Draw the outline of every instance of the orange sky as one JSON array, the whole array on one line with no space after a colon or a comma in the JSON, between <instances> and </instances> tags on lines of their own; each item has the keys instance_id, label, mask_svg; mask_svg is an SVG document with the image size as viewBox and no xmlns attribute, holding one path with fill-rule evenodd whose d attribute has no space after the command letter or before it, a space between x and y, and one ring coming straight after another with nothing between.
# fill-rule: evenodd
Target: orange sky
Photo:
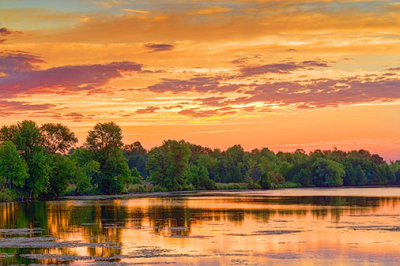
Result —
<instances>
[{"instance_id":1,"label":"orange sky","mask_svg":"<svg viewBox=\"0 0 400 266\"><path fill-rule=\"evenodd\" d=\"M266 146L276 151L280 150L291 151L301 147L307 150L319 148L328 149L335 147L346 150L364 148L382 155L387 159L400 159L400 5L397 1L349 0L291 0L287 1L269 0L204 1L190 0L116 0L102 1L64 0L12 1L0 0L0 123L10 124L23 119L32 119L38 122L61 122L71 127L83 142L87 132L97 121L116 121L124 130L125 142L140 141L148 148L158 145L166 138L183 139L207 146L223 148L239 143L246 149Z\"/></svg>"}]
</instances>

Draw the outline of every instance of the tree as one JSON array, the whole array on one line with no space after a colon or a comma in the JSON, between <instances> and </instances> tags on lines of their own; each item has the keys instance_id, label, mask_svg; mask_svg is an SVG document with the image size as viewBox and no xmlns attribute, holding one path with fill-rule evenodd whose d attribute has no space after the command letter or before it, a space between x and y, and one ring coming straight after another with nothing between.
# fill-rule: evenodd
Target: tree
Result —
<instances>
[{"instance_id":1,"label":"tree","mask_svg":"<svg viewBox=\"0 0 400 266\"><path fill-rule=\"evenodd\" d=\"M310 170L306 168L302 168L295 176L295 182L299 183L300 185L304 187L308 187L312 186L312 179L311 172Z\"/></svg>"},{"instance_id":2,"label":"tree","mask_svg":"<svg viewBox=\"0 0 400 266\"><path fill-rule=\"evenodd\" d=\"M147 151L143 147L140 142L137 141L129 145L125 145L124 149L125 153L125 155L128 159L128 164L131 169L136 168L139 172L141 176L147 176L146 167L147 155Z\"/></svg>"},{"instance_id":3,"label":"tree","mask_svg":"<svg viewBox=\"0 0 400 266\"><path fill-rule=\"evenodd\" d=\"M334 161L327 159L322 158L318 158L312 165L312 169L313 181L314 185L319 186L341 186L343 183L343 178L345 175L345 170L343 165Z\"/></svg>"},{"instance_id":4,"label":"tree","mask_svg":"<svg viewBox=\"0 0 400 266\"><path fill-rule=\"evenodd\" d=\"M188 174L188 181L197 189L201 189L212 190L216 188L215 182L209 178L209 175L207 170L208 169L203 166L199 166L191 164L189 167Z\"/></svg>"},{"instance_id":5,"label":"tree","mask_svg":"<svg viewBox=\"0 0 400 266\"><path fill-rule=\"evenodd\" d=\"M50 185L48 193L53 196L64 195L68 186L74 178L76 174L76 166L73 160L65 156L58 154L54 154L52 157L52 163L51 172L49 180Z\"/></svg>"},{"instance_id":6,"label":"tree","mask_svg":"<svg viewBox=\"0 0 400 266\"><path fill-rule=\"evenodd\" d=\"M186 186L188 163L191 153L188 144L183 141L168 140L164 142L162 146L152 149L149 153L146 167L150 173L149 180L152 184L161 186L166 188L169 190L182 190Z\"/></svg>"},{"instance_id":7,"label":"tree","mask_svg":"<svg viewBox=\"0 0 400 266\"><path fill-rule=\"evenodd\" d=\"M24 188L25 180L29 178L29 175L27 171L27 165L18 152L14 144L10 141L5 141L0 147L0 185L4 188L6 188L16 195Z\"/></svg>"},{"instance_id":8,"label":"tree","mask_svg":"<svg viewBox=\"0 0 400 266\"><path fill-rule=\"evenodd\" d=\"M25 188L30 198L35 198L39 196L47 193L50 182L49 182L51 170L50 159L47 154L43 150L38 152L34 153L28 163L29 171L30 178L26 180Z\"/></svg>"},{"instance_id":9,"label":"tree","mask_svg":"<svg viewBox=\"0 0 400 266\"><path fill-rule=\"evenodd\" d=\"M41 135L40 130L37 126L36 123L30 120L24 120L16 125L8 126L3 126L0 132L0 141L12 141L15 145L17 149L21 153L26 161L33 153L37 151L37 147L40 147L41 141Z\"/></svg>"},{"instance_id":10,"label":"tree","mask_svg":"<svg viewBox=\"0 0 400 266\"><path fill-rule=\"evenodd\" d=\"M89 133L85 145L93 154L94 159L100 163L100 172L94 175L93 183L96 185L100 192L107 194L119 193L124 191L128 183L132 182L132 179L127 160L124 156L121 149L123 145L122 140L122 132L120 127L112 122L107 123L98 123Z\"/></svg>"},{"instance_id":11,"label":"tree","mask_svg":"<svg viewBox=\"0 0 400 266\"><path fill-rule=\"evenodd\" d=\"M75 184L76 188L75 193L82 194L87 193L92 186L93 178L100 173L100 166L99 162L95 161L93 152L83 148L75 149L70 156L71 160L73 160L76 166L76 174L71 182Z\"/></svg>"},{"instance_id":12,"label":"tree","mask_svg":"<svg viewBox=\"0 0 400 266\"><path fill-rule=\"evenodd\" d=\"M106 123L99 123L94 126L93 130L89 131L88 136L86 142L86 147L90 150L97 152L100 152L105 155L111 153L114 149L119 149L123 146L122 139L122 131L120 127L113 122Z\"/></svg>"},{"instance_id":13,"label":"tree","mask_svg":"<svg viewBox=\"0 0 400 266\"><path fill-rule=\"evenodd\" d=\"M5 125L0 131L0 140L5 141L12 141L20 153L27 164L28 170L29 178L25 180L24 191L31 197L37 197L47 192L49 184L50 162L49 158L41 145L41 133L35 122L29 120L25 120L15 125L7 127Z\"/></svg>"},{"instance_id":14,"label":"tree","mask_svg":"<svg viewBox=\"0 0 400 266\"><path fill-rule=\"evenodd\" d=\"M96 184L101 192L105 194L114 194L124 192L126 191L126 186L133 181L132 179L131 172L129 168L127 159L123 155L122 151L118 149L119 150L114 150L112 154L104 159L104 160L100 165L100 173L95 175L96 177Z\"/></svg>"},{"instance_id":15,"label":"tree","mask_svg":"<svg viewBox=\"0 0 400 266\"><path fill-rule=\"evenodd\" d=\"M40 130L42 138L42 145L48 152L53 153L64 153L68 151L72 146L78 142L78 140L73 132L67 127L59 123L55 124L52 123L42 124Z\"/></svg>"}]
</instances>

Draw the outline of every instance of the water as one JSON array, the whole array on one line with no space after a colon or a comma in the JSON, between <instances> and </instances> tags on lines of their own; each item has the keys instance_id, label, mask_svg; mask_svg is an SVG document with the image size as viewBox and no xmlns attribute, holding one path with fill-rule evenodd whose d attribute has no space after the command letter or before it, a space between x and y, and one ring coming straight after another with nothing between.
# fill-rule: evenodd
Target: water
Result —
<instances>
[{"instance_id":1,"label":"water","mask_svg":"<svg viewBox=\"0 0 400 266\"><path fill-rule=\"evenodd\" d=\"M365 188L361 189L292 189L268 191L195 193L162 197L152 197L86 200L80 199L24 203L0 203L0 260L3 265L36 263L49 264L55 263L77 265L88 264L132 264L136 263L153 264L225 265L285 264L308 265L334 264L339 265L397 264L400 258L400 188Z\"/></svg>"}]
</instances>

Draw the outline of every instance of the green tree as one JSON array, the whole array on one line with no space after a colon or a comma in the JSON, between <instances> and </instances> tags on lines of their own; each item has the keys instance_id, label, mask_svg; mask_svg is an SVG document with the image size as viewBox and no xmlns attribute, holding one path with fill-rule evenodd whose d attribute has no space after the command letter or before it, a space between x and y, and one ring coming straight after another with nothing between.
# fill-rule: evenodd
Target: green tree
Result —
<instances>
[{"instance_id":1,"label":"green tree","mask_svg":"<svg viewBox=\"0 0 400 266\"><path fill-rule=\"evenodd\" d=\"M0 141L12 141L20 153L27 164L28 170L29 178L25 180L24 191L31 197L37 197L47 192L49 184L50 164L51 161L41 145L41 133L35 122L29 120L25 120L9 127L4 126L0 131Z\"/></svg>"},{"instance_id":2,"label":"green tree","mask_svg":"<svg viewBox=\"0 0 400 266\"><path fill-rule=\"evenodd\" d=\"M25 184L25 180L29 178L27 170L27 165L18 152L14 144L10 141L6 141L0 145L0 187L6 188L15 195L20 194Z\"/></svg>"},{"instance_id":3,"label":"green tree","mask_svg":"<svg viewBox=\"0 0 400 266\"><path fill-rule=\"evenodd\" d=\"M53 196L64 195L68 186L75 177L76 173L76 166L75 162L66 156L58 154L54 154L52 157L52 164L50 176L49 181L50 184L48 194Z\"/></svg>"},{"instance_id":4,"label":"green tree","mask_svg":"<svg viewBox=\"0 0 400 266\"><path fill-rule=\"evenodd\" d=\"M318 158L312 165L313 182L315 186L339 186L343 185L343 178L345 175L345 170L343 165L334 161L327 159L322 158Z\"/></svg>"},{"instance_id":5,"label":"green tree","mask_svg":"<svg viewBox=\"0 0 400 266\"><path fill-rule=\"evenodd\" d=\"M76 185L76 189L75 193L79 194L83 194L89 192L90 188L92 187L92 183L97 184L93 181L96 175L100 174L100 166L99 162L95 161L93 152L84 148L78 148L73 151L70 157L75 163L76 167L76 173L75 178L71 181Z\"/></svg>"},{"instance_id":6,"label":"green tree","mask_svg":"<svg viewBox=\"0 0 400 266\"><path fill-rule=\"evenodd\" d=\"M149 152L148 159L146 166L149 172L149 180L152 184L161 186L166 188L169 190L181 190L185 188L187 177L188 163L191 153L188 144L183 141L168 140L164 142L162 146L153 149Z\"/></svg>"},{"instance_id":7,"label":"green tree","mask_svg":"<svg viewBox=\"0 0 400 266\"><path fill-rule=\"evenodd\" d=\"M216 188L216 185L214 181L210 179L207 168L203 166L199 166L191 164L190 164L188 172L188 181L197 189L201 189L212 190Z\"/></svg>"},{"instance_id":8,"label":"green tree","mask_svg":"<svg viewBox=\"0 0 400 266\"><path fill-rule=\"evenodd\" d=\"M67 127L59 123L56 124L52 123L48 123L42 125L40 129L42 140L42 145L48 152L53 153L64 153L68 151L72 146L78 142L78 140L73 132Z\"/></svg>"},{"instance_id":9,"label":"green tree","mask_svg":"<svg viewBox=\"0 0 400 266\"><path fill-rule=\"evenodd\" d=\"M93 130L89 131L85 146L91 151L93 152L94 158L100 165L100 172L94 176L93 181L101 193L108 194L119 193L125 191L127 185L132 182L131 172L130 172L127 159L123 155L121 148L123 146L122 139L122 131L120 127L112 122L107 123L100 123L96 124Z\"/></svg>"},{"instance_id":10,"label":"green tree","mask_svg":"<svg viewBox=\"0 0 400 266\"><path fill-rule=\"evenodd\" d=\"M104 161L100 165L100 172L97 176L97 184L100 191L105 194L114 194L118 193L125 192L128 184L132 183L133 179L132 180L131 172L129 168L127 159L124 156L122 150L114 150L110 156L106 157Z\"/></svg>"},{"instance_id":11,"label":"green tree","mask_svg":"<svg viewBox=\"0 0 400 266\"><path fill-rule=\"evenodd\" d=\"M88 149L95 152L99 152L105 155L112 153L115 149L119 149L123 146L122 139L122 131L120 127L113 122L106 123L99 123L94 126L93 130L90 130L85 144Z\"/></svg>"}]
</instances>

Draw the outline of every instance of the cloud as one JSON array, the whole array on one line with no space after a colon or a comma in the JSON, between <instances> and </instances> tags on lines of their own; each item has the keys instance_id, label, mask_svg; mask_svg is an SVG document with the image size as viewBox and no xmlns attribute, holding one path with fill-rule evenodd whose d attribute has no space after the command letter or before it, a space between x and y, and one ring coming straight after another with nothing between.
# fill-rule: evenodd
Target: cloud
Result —
<instances>
[{"instance_id":1,"label":"cloud","mask_svg":"<svg viewBox=\"0 0 400 266\"><path fill-rule=\"evenodd\" d=\"M232 10L231 8L218 6L212 6L192 12L189 12L189 14L200 15L210 15L215 14L228 12Z\"/></svg>"},{"instance_id":2,"label":"cloud","mask_svg":"<svg viewBox=\"0 0 400 266\"><path fill-rule=\"evenodd\" d=\"M224 106L227 104L222 101L226 99L226 97L208 97L206 98L200 98L196 99L196 100L201 102L203 105L210 106Z\"/></svg>"},{"instance_id":3,"label":"cloud","mask_svg":"<svg viewBox=\"0 0 400 266\"><path fill-rule=\"evenodd\" d=\"M3 27L1 28L0 29L0 36L6 36L12 34L12 31L4 27Z\"/></svg>"},{"instance_id":4,"label":"cloud","mask_svg":"<svg viewBox=\"0 0 400 266\"><path fill-rule=\"evenodd\" d=\"M174 45L170 44L166 44L160 43L161 44L152 43L148 43L144 45L146 46L145 47L153 52L169 51L173 49L174 49Z\"/></svg>"},{"instance_id":5,"label":"cloud","mask_svg":"<svg viewBox=\"0 0 400 266\"><path fill-rule=\"evenodd\" d=\"M158 93L170 91L171 92L176 93L192 91L201 92L225 92L234 91L241 86L234 84L223 84L220 82L221 78L219 77L211 77L201 76L199 77L194 77L188 80L170 79L164 79L159 83L149 86L147 89L153 92L158 92Z\"/></svg>"},{"instance_id":6,"label":"cloud","mask_svg":"<svg viewBox=\"0 0 400 266\"><path fill-rule=\"evenodd\" d=\"M360 103L364 103L376 101L392 101L400 98L400 81L399 76L394 76L387 77L383 75L381 76L362 76L348 77L340 79L325 79L296 82L297 81L284 82L266 83L254 86L253 89L246 92L251 97L237 99L234 103L251 103L255 102L278 103L285 105L297 105L297 108L318 108L330 106L346 105Z\"/></svg>"},{"instance_id":7,"label":"cloud","mask_svg":"<svg viewBox=\"0 0 400 266\"><path fill-rule=\"evenodd\" d=\"M97 89L109 83L111 80L124 77L124 72L138 72L142 70L142 65L132 62L114 62L106 64L78 65L70 65L51 68L43 70L38 70L38 64L45 63L40 57L20 52L14 53L6 53L0 54L0 72L4 73L0 80L0 96L4 98L16 95L20 93L49 92L57 92L62 93L87 90L88 91Z\"/></svg>"},{"instance_id":8,"label":"cloud","mask_svg":"<svg viewBox=\"0 0 400 266\"><path fill-rule=\"evenodd\" d=\"M292 71L319 68L326 68L330 66L324 61L304 61L299 63L293 62L270 64L258 66L248 66L240 68L241 77L248 77L256 75L265 74L288 74L294 72Z\"/></svg>"},{"instance_id":9,"label":"cloud","mask_svg":"<svg viewBox=\"0 0 400 266\"><path fill-rule=\"evenodd\" d=\"M1 27L0 30L0 37L8 37L9 35L16 34L20 34L23 32L17 31L13 31L5 27ZM0 38L0 43L3 43L8 40L6 38L2 38L1 40Z\"/></svg>"},{"instance_id":10,"label":"cloud","mask_svg":"<svg viewBox=\"0 0 400 266\"><path fill-rule=\"evenodd\" d=\"M144 14L148 14L149 12L150 11L141 10L131 9L125 8L127 9L120 9L123 11L131 13Z\"/></svg>"},{"instance_id":11,"label":"cloud","mask_svg":"<svg viewBox=\"0 0 400 266\"><path fill-rule=\"evenodd\" d=\"M392 71L400 71L400 67L390 67L392 68L388 68L387 70Z\"/></svg>"},{"instance_id":12,"label":"cloud","mask_svg":"<svg viewBox=\"0 0 400 266\"><path fill-rule=\"evenodd\" d=\"M30 104L26 102L16 101L14 101L0 100L0 115L10 115L20 111L26 112L27 111L36 111L45 110L55 105L47 104Z\"/></svg>"},{"instance_id":13,"label":"cloud","mask_svg":"<svg viewBox=\"0 0 400 266\"><path fill-rule=\"evenodd\" d=\"M141 109L136 110L136 114L144 114L153 113L161 108L157 107L158 106L148 106L148 107Z\"/></svg>"},{"instance_id":14,"label":"cloud","mask_svg":"<svg viewBox=\"0 0 400 266\"><path fill-rule=\"evenodd\" d=\"M220 76L212 77L208 77L204 76L191 78L187 80L169 79L165 79L161 82L147 88L148 90L158 93L167 92L180 93L184 92L213 93L219 93L219 96L214 96L194 99L194 101L199 102L206 107L228 107L234 105L247 105L257 103L262 103L267 106L271 104L301 109L319 108L331 106L347 105L379 101L384 102L400 99L400 76L393 73L380 75L374 74L359 76L351 76L335 79L331 78L302 80L279 81L259 80L255 83L242 83L236 80L229 80L229 78L237 79L237 75L224 79ZM319 67L326 67L324 63L313 61L304 61L300 64L295 64L294 69L298 68ZM186 115L191 114L200 116L202 113L197 110L188 109L181 113ZM290 67L282 67L278 66L279 71L289 71ZM227 93L235 93L239 95L234 98L232 96L228 97ZM262 72L266 71L265 67Z\"/></svg>"}]
</instances>

